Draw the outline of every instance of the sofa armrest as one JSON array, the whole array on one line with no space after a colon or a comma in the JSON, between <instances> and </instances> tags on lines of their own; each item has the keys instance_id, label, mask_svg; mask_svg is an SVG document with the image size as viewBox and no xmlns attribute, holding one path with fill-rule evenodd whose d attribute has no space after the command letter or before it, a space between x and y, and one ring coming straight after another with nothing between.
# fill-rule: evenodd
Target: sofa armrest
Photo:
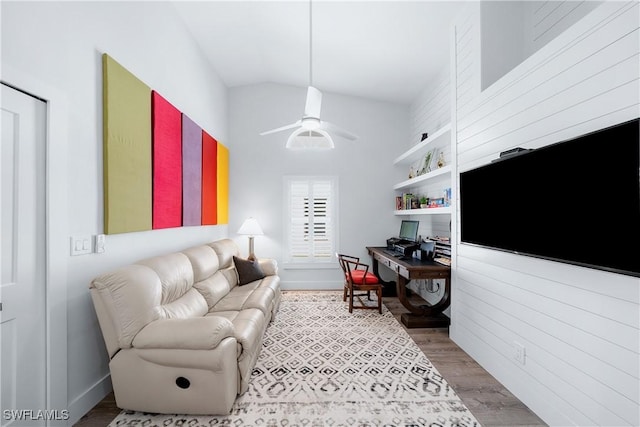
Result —
<instances>
[{"instance_id":1,"label":"sofa armrest","mask_svg":"<svg viewBox=\"0 0 640 427\"><path fill-rule=\"evenodd\" d=\"M267 276L272 275L277 275L278 270L277 261L274 259L270 259L266 258L264 259L259 259L258 262L260 267Z\"/></svg>"},{"instance_id":2,"label":"sofa armrest","mask_svg":"<svg viewBox=\"0 0 640 427\"><path fill-rule=\"evenodd\" d=\"M143 349L182 349L205 350L216 348L223 339L229 337L234 337L234 329L232 324L228 319L217 316L207 316L206 317L179 319L164 319L153 321L143 328L135 337L132 344L134 348Z\"/></svg>"}]
</instances>

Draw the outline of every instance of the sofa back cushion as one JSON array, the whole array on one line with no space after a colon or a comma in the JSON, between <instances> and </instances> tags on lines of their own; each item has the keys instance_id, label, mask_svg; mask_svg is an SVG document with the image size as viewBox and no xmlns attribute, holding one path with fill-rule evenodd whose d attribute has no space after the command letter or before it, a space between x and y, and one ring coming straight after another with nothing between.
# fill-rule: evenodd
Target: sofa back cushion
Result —
<instances>
[{"instance_id":1,"label":"sofa back cushion","mask_svg":"<svg viewBox=\"0 0 640 427\"><path fill-rule=\"evenodd\" d=\"M195 283L193 288L197 289L206 301L209 312L222 298L228 294L231 288L230 284L226 277L222 271L218 271L210 277L204 280Z\"/></svg>"},{"instance_id":2,"label":"sofa back cushion","mask_svg":"<svg viewBox=\"0 0 640 427\"><path fill-rule=\"evenodd\" d=\"M173 253L167 255L150 258L139 262L136 264L145 265L154 270L159 277L162 289L161 305L159 309L160 318L185 318L202 316L206 314L208 310L206 302L196 289L193 289L194 279L194 274L192 265L188 257L182 253Z\"/></svg>"},{"instance_id":3,"label":"sofa back cushion","mask_svg":"<svg viewBox=\"0 0 640 427\"><path fill-rule=\"evenodd\" d=\"M212 247L208 245L200 245L182 251L182 253L186 255L192 266L194 283L196 283L207 279L219 270L219 262L218 257Z\"/></svg>"},{"instance_id":4,"label":"sofa back cushion","mask_svg":"<svg viewBox=\"0 0 640 427\"><path fill-rule=\"evenodd\" d=\"M233 256L239 256L239 248L233 240L229 239L223 239L208 244L215 252L218 258L219 262L219 268L224 269L233 266Z\"/></svg>"},{"instance_id":5,"label":"sofa back cushion","mask_svg":"<svg viewBox=\"0 0 640 427\"><path fill-rule=\"evenodd\" d=\"M239 257L239 248L233 240L229 239L223 239L208 244L215 252L219 260L219 269L229 283L231 289L236 286L238 282L238 278L233 259L234 256Z\"/></svg>"}]
</instances>

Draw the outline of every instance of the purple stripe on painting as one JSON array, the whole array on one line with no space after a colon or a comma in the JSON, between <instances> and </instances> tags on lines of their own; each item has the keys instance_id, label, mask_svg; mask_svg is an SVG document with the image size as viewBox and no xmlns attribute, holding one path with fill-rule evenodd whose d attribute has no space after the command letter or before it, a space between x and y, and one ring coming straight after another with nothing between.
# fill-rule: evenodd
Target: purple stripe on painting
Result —
<instances>
[{"instance_id":1,"label":"purple stripe on painting","mask_svg":"<svg viewBox=\"0 0 640 427\"><path fill-rule=\"evenodd\" d=\"M183 113L182 118L182 126L183 190L183 226L194 226L201 225L201 206L202 160L202 129L187 116Z\"/></svg>"}]
</instances>

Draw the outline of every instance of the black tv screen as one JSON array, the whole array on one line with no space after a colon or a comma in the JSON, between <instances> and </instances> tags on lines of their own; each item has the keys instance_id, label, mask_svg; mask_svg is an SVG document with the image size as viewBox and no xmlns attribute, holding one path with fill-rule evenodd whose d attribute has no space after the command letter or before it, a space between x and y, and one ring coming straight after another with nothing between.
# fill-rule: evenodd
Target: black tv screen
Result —
<instances>
[{"instance_id":1,"label":"black tv screen","mask_svg":"<svg viewBox=\"0 0 640 427\"><path fill-rule=\"evenodd\" d=\"M639 118L611 127L537 149L504 157L492 163L460 173L461 242L465 243L640 277L640 166Z\"/></svg>"}]
</instances>

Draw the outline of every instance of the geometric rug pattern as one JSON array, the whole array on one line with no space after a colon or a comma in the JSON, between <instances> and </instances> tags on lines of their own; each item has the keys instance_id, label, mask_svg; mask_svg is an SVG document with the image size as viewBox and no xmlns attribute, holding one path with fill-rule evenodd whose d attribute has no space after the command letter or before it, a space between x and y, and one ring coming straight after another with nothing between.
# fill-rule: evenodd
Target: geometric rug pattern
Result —
<instances>
[{"instance_id":1,"label":"geometric rug pattern","mask_svg":"<svg viewBox=\"0 0 640 427\"><path fill-rule=\"evenodd\" d=\"M202 427L219 426L445 426L468 427L481 425L384 305L382 316L375 310L356 310L350 315L347 304L342 301L342 292L320 292L284 291L279 311L266 331L262 350L252 374L248 391L237 399L229 416L166 415L124 411L108 426L176 426Z\"/></svg>"}]
</instances>

